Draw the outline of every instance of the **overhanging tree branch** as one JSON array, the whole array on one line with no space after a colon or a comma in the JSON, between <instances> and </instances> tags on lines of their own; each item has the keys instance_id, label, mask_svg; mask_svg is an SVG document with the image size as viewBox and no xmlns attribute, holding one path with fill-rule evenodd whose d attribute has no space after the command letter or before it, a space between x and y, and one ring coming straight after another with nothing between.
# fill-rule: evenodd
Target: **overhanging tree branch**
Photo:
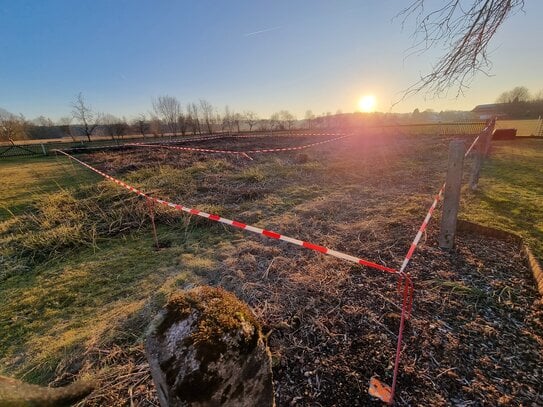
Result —
<instances>
[{"instance_id":1,"label":"overhanging tree branch","mask_svg":"<svg viewBox=\"0 0 543 407\"><path fill-rule=\"evenodd\" d=\"M476 74L481 73L489 76L492 65L488 57L488 47L491 40L505 20L519 10L523 10L524 0L447 0L443 6L437 9L429 11L425 9L426 0L415 0L396 16L402 18L402 28L407 21L414 18L417 26L413 34L414 43L410 55L423 53L431 48L444 47L447 51L437 62L429 73L420 77L418 81L403 91L401 99L397 103L412 95L424 92L428 95L436 97L446 95L451 88L456 88L456 97L463 95L465 89L468 88Z\"/></svg>"}]
</instances>

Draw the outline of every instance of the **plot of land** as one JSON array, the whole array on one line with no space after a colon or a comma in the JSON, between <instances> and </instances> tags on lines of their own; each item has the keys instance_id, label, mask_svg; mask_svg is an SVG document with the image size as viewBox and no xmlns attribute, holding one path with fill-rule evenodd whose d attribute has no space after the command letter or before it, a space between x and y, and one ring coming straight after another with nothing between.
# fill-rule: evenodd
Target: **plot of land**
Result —
<instances>
[{"instance_id":1,"label":"plot of land","mask_svg":"<svg viewBox=\"0 0 543 407\"><path fill-rule=\"evenodd\" d=\"M2 373L18 376L32 382L62 384L84 374L98 375L104 386L82 405L124 405L130 397L142 405L158 404L141 349L145 326L173 290L198 284L221 284L251 305L267 329L273 358L278 406L379 405L366 394L369 377L376 375L390 384L399 318L395 277L279 242L162 208L156 208L160 251L154 249L146 204L141 199L64 158L0 163L2 173L29 174L31 163L42 167L41 176L58 181L54 193L45 181L29 185L12 181L10 193L2 197L1 250L0 356ZM246 156L194 153L163 149L139 148L77 156L83 160L158 197L265 228L397 268L445 176L448 137L382 136L366 134L302 151ZM437 247L438 213L410 266L415 286L414 312L407 326L397 394L398 405L535 405L543 403L543 306L516 244L461 234L455 252L445 253ZM515 203L542 219L538 162L543 150L542 140L494 143L495 160L484 168L480 193L465 196L463 216L479 220L504 218L503 228L523 233L541 256L541 222L525 227L523 211L497 214L489 203L493 198ZM301 145L330 138L326 136L213 140L186 144L200 147L241 150ZM511 156L524 155L526 159L511 163ZM23 194L30 190L49 194Z\"/></svg>"}]
</instances>

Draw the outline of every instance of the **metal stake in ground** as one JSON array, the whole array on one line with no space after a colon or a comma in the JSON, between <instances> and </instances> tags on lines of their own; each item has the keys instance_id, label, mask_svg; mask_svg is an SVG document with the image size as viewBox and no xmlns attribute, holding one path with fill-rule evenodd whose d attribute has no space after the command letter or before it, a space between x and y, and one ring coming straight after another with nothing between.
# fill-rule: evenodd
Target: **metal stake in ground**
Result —
<instances>
[{"instance_id":1,"label":"metal stake in ground","mask_svg":"<svg viewBox=\"0 0 543 407\"><path fill-rule=\"evenodd\" d=\"M154 206L154 201L151 200L147 198L146 201L147 205L148 205L151 222L152 226L152 230L155 243L157 250L160 250L160 248L158 240L156 227L155 223Z\"/></svg>"},{"instance_id":2,"label":"metal stake in ground","mask_svg":"<svg viewBox=\"0 0 543 407\"><path fill-rule=\"evenodd\" d=\"M452 249L454 246L456 231L457 218L459 206L462 176L462 171L465 148L465 143L461 140L452 140L449 147L448 167L441 224L439 239L439 247L446 249Z\"/></svg>"}]
</instances>

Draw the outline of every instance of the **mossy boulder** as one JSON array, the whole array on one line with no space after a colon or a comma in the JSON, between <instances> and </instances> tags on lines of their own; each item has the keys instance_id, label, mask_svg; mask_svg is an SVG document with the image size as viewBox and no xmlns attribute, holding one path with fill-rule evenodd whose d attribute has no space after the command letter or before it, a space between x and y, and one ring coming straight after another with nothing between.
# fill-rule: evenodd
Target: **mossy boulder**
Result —
<instances>
[{"instance_id":1,"label":"mossy boulder","mask_svg":"<svg viewBox=\"0 0 543 407\"><path fill-rule=\"evenodd\" d=\"M260 326L250 308L230 293L220 288L203 286L173 295L164 308L152 323L146 341L145 349L160 401L162 406L274 406L270 353L263 339Z\"/></svg>"}]
</instances>

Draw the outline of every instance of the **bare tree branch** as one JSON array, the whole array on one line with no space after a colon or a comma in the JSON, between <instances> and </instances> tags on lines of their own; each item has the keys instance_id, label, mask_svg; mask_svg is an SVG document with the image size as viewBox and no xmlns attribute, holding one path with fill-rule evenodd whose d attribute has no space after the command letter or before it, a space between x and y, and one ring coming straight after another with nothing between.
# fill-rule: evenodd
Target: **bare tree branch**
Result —
<instances>
[{"instance_id":1,"label":"bare tree branch","mask_svg":"<svg viewBox=\"0 0 543 407\"><path fill-rule=\"evenodd\" d=\"M462 96L476 75L482 73L489 76L492 65L488 57L488 47L490 42L499 28L507 18L518 11L523 10L524 0L447 0L442 7L429 11L425 9L426 0L415 0L396 16L402 18L402 28L409 19L414 19L417 26L413 35L414 42L410 55L423 53L431 48L444 47L447 51L437 62L433 67L430 73L424 75L415 83L403 91L401 98L396 104L408 97L422 92L435 97L447 94L450 89L456 87L456 97Z\"/></svg>"}]
</instances>

